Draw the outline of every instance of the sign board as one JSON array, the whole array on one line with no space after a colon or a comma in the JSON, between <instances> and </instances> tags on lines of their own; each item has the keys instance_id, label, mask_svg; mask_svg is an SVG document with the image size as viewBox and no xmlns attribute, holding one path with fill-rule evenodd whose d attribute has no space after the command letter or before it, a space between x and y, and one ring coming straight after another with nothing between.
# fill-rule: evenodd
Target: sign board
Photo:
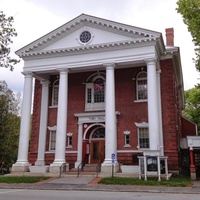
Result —
<instances>
[{"instance_id":1,"label":"sign board","mask_svg":"<svg viewBox=\"0 0 200 200\"><path fill-rule=\"evenodd\" d=\"M115 154L113 154L115 153L111 154L112 162L113 164L115 160Z\"/></svg>"}]
</instances>

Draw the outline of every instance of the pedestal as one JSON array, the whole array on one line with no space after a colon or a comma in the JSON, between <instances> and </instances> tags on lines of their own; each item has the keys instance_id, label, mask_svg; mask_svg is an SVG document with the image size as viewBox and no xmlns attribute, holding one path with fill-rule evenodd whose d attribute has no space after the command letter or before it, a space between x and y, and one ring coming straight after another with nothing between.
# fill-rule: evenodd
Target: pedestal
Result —
<instances>
[{"instance_id":1,"label":"pedestal","mask_svg":"<svg viewBox=\"0 0 200 200\"><path fill-rule=\"evenodd\" d=\"M29 169L31 173L44 173L49 172L49 166L30 166Z\"/></svg>"},{"instance_id":2,"label":"pedestal","mask_svg":"<svg viewBox=\"0 0 200 200\"><path fill-rule=\"evenodd\" d=\"M119 163L113 163L115 164L109 163L110 164L102 163L101 168L101 172L106 173L108 173L112 175L112 169L114 173L118 172L119 170Z\"/></svg>"},{"instance_id":3,"label":"pedestal","mask_svg":"<svg viewBox=\"0 0 200 200\"><path fill-rule=\"evenodd\" d=\"M50 170L49 168L50 173L60 173L64 172L69 171L69 164L67 163L54 163L50 165Z\"/></svg>"}]
</instances>

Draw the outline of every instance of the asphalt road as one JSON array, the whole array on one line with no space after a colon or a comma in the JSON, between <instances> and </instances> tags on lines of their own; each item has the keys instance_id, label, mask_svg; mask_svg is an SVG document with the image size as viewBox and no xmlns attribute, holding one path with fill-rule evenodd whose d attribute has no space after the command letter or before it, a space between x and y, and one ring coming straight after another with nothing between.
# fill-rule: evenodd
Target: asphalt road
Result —
<instances>
[{"instance_id":1,"label":"asphalt road","mask_svg":"<svg viewBox=\"0 0 200 200\"><path fill-rule=\"evenodd\" d=\"M38 190L16 189L0 189L0 200L54 200L106 200L132 200L130 199L137 200L161 200L159 199L166 200L172 199L175 200L199 200L200 198L199 194L176 194L162 193L144 192L146 193L138 192L115 192L93 191L76 191L44 190Z\"/></svg>"}]
</instances>

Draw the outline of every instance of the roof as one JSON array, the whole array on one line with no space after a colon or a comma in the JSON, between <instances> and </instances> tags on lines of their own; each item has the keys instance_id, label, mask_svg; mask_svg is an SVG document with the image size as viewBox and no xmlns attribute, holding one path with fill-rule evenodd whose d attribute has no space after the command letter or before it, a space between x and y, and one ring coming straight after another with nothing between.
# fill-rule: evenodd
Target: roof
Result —
<instances>
[{"instance_id":1,"label":"roof","mask_svg":"<svg viewBox=\"0 0 200 200\"><path fill-rule=\"evenodd\" d=\"M74 52L94 49L125 46L136 44L147 43L153 41L158 43L159 52L163 53L165 49L163 39L161 33L145 29L108 20L84 14L82 14L77 17L56 29L36 40L15 52L17 55L23 58L23 57L41 55L60 53ZM57 42L62 40L65 38L69 37L83 27L89 27L95 29L102 30L110 34L110 38L112 38L111 33L114 35L116 34L121 36L122 40L121 41L113 39L109 41L109 40L93 43L87 44L89 45L73 44L66 40L66 44L60 48L48 48L46 47L51 46Z\"/></svg>"}]
</instances>

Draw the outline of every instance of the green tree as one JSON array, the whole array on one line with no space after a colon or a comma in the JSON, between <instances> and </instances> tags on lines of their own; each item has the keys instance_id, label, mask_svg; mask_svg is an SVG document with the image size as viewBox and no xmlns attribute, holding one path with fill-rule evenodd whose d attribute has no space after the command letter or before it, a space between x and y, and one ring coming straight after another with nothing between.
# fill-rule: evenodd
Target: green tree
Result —
<instances>
[{"instance_id":1,"label":"green tree","mask_svg":"<svg viewBox=\"0 0 200 200\"><path fill-rule=\"evenodd\" d=\"M0 12L0 67L3 67L8 68L12 71L14 68L13 66L19 62L19 60L11 58L9 55L11 50L9 46L12 42L13 44L12 37L18 36L17 35L16 31L13 27L14 18L12 16L10 17L6 17L4 13L1 10Z\"/></svg>"},{"instance_id":2,"label":"green tree","mask_svg":"<svg viewBox=\"0 0 200 200\"><path fill-rule=\"evenodd\" d=\"M3 169L9 170L9 169L16 160L17 158L18 142L20 123L20 116L18 115L19 111L19 107L20 103L18 99L14 93L8 88L6 82L4 81L0 81L0 171L1 169L0 174Z\"/></svg>"},{"instance_id":3,"label":"green tree","mask_svg":"<svg viewBox=\"0 0 200 200\"><path fill-rule=\"evenodd\" d=\"M200 72L200 0L178 0L177 2L178 8L176 8L177 12L181 14L183 18L184 23L188 26L188 31L191 33L195 47L195 50L196 58L194 59L197 70L199 70Z\"/></svg>"},{"instance_id":4,"label":"green tree","mask_svg":"<svg viewBox=\"0 0 200 200\"><path fill-rule=\"evenodd\" d=\"M195 87L184 92L185 100L185 108L182 113L185 117L197 124L198 132L199 136L200 134L200 84L199 84L195 86Z\"/></svg>"}]
</instances>

